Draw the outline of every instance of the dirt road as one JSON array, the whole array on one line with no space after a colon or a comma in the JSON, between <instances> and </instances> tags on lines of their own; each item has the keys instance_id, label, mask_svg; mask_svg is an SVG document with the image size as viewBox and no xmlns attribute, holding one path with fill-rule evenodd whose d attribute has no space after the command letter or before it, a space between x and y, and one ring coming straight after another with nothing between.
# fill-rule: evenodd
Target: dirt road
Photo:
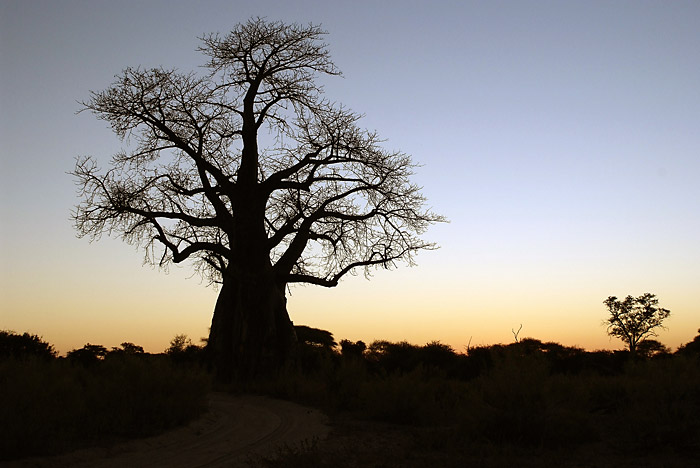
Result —
<instances>
[{"instance_id":1,"label":"dirt road","mask_svg":"<svg viewBox=\"0 0 700 468\"><path fill-rule=\"evenodd\" d=\"M209 410L202 417L188 425L151 438L129 441L107 448L91 448L54 457L29 459L12 462L6 466L14 468L45 467L98 468L135 467L192 468L246 467L249 461L260 455L272 455L282 448L326 437L328 433L327 418L317 410L280 400L257 396L237 396L221 393L212 393L210 397Z\"/></svg>"}]
</instances>

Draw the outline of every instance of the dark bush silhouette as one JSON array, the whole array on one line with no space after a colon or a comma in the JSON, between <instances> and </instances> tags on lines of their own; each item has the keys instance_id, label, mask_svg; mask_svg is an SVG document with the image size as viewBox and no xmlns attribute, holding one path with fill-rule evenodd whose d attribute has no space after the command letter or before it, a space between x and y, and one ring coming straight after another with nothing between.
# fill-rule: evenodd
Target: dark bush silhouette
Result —
<instances>
[{"instance_id":1,"label":"dark bush silhouette","mask_svg":"<svg viewBox=\"0 0 700 468\"><path fill-rule=\"evenodd\" d=\"M331 332L324 330L301 325L295 325L294 327L298 342L304 344L311 346L323 348L330 350L336 347L337 345Z\"/></svg>"},{"instance_id":2,"label":"dark bush silhouette","mask_svg":"<svg viewBox=\"0 0 700 468\"><path fill-rule=\"evenodd\" d=\"M366 344L362 341L354 342L346 339L340 340L341 354L344 358L362 358L364 353L367 348Z\"/></svg>"},{"instance_id":3,"label":"dark bush silhouette","mask_svg":"<svg viewBox=\"0 0 700 468\"><path fill-rule=\"evenodd\" d=\"M199 363L203 363L205 359L206 350L204 346L195 345L189 337L185 334L177 334L171 341L169 347L163 352L173 360L180 363L184 363L186 362L194 364Z\"/></svg>"},{"instance_id":4,"label":"dark bush silhouette","mask_svg":"<svg viewBox=\"0 0 700 468\"><path fill-rule=\"evenodd\" d=\"M95 365L101 361L108 355L108 349L101 345L95 345L88 343L81 348L69 351L66 356L69 361L86 366L91 366Z\"/></svg>"},{"instance_id":5,"label":"dark bush silhouette","mask_svg":"<svg viewBox=\"0 0 700 468\"><path fill-rule=\"evenodd\" d=\"M669 348L657 340L651 339L645 339L638 344L636 352L638 357L646 359L663 357L670 355L670 348Z\"/></svg>"},{"instance_id":6,"label":"dark bush silhouette","mask_svg":"<svg viewBox=\"0 0 700 468\"><path fill-rule=\"evenodd\" d=\"M144 354L144 349L140 346L130 342L124 342L118 347L113 347L109 354L110 355L137 355Z\"/></svg>"},{"instance_id":7,"label":"dark bush silhouette","mask_svg":"<svg viewBox=\"0 0 700 468\"><path fill-rule=\"evenodd\" d=\"M692 355L700 357L700 329L698 329L698 335L690 342L680 346L676 352L677 354L688 355Z\"/></svg>"},{"instance_id":8,"label":"dark bush silhouette","mask_svg":"<svg viewBox=\"0 0 700 468\"><path fill-rule=\"evenodd\" d=\"M299 345L299 359L303 370L307 372L316 369L328 367L330 362L334 361L338 357L335 348L337 345L331 332L324 330L301 325L294 325L295 331Z\"/></svg>"},{"instance_id":9,"label":"dark bush silhouette","mask_svg":"<svg viewBox=\"0 0 700 468\"><path fill-rule=\"evenodd\" d=\"M404 373L409 372L416 368L420 362L420 348L405 341L394 343L383 340L376 340L370 344L366 352L366 357L368 361L372 366L374 370L380 370L390 374L395 372Z\"/></svg>"},{"instance_id":10,"label":"dark bush silhouette","mask_svg":"<svg viewBox=\"0 0 700 468\"><path fill-rule=\"evenodd\" d=\"M21 335L8 330L2 330L0 333L0 358L11 357L15 358L36 357L47 359L52 359L56 357L57 353L52 345L42 340L39 336L30 334L26 332Z\"/></svg>"}]
</instances>

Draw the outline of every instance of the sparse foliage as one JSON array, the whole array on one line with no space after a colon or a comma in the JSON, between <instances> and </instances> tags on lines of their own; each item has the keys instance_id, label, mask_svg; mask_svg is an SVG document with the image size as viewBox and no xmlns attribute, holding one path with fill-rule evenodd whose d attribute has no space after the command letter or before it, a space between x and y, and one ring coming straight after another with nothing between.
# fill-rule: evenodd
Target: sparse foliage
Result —
<instances>
[{"instance_id":1,"label":"sparse foliage","mask_svg":"<svg viewBox=\"0 0 700 468\"><path fill-rule=\"evenodd\" d=\"M444 219L425 208L425 199L410 179L415 166L407 154L382 149L378 135L358 127L359 115L323 98L317 76L339 74L322 39L325 33L317 26L270 22L257 18L236 26L228 35L206 35L199 50L208 57L207 74L184 73L171 69L125 69L107 90L93 93L83 107L109 123L118 137L134 142L134 149L113 156L109 170L102 172L93 158L79 158L74 171L82 201L73 214L78 234L96 238L105 233L121 235L125 241L145 246L147 260L160 266L191 260L198 271L221 286L208 343L225 377L237 370L244 373L284 362L292 353L295 336L286 309L285 287L295 282L334 287L344 275L377 267L389 268L399 261L413 263L415 252L436 246L419 238L429 225Z\"/></svg>"},{"instance_id":2,"label":"sparse foliage","mask_svg":"<svg viewBox=\"0 0 700 468\"><path fill-rule=\"evenodd\" d=\"M658 300L654 294L646 293L638 297L627 296L623 301L614 296L608 297L604 302L611 316L605 322L610 335L619 338L626 343L631 354L636 356L638 345L645 339L652 336L657 336L656 329L663 328L662 322L670 316L670 310L658 306Z\"/></svg>"}]
</instances>

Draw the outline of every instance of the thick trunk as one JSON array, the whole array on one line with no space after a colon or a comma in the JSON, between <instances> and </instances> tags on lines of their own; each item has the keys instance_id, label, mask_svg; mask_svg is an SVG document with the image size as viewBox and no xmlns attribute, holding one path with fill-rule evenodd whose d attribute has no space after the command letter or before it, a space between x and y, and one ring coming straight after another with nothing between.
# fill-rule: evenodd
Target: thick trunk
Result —
<instances>
[{"instance_id":1,"label":"thick trunk","mask_svg":"<svg viewBox=\"0 0 700 468\"><path fill-rule=\"evenodd\" d=\"M293 362L296 356L296 336L286 309L285 286L276 282L269 273L234 267L223 278L223 282L215 308L208 345L210 355L216 367L217 376L220 381L229 382L235 379L248 379L274 372Z\"/></svg>"}]
</instances>

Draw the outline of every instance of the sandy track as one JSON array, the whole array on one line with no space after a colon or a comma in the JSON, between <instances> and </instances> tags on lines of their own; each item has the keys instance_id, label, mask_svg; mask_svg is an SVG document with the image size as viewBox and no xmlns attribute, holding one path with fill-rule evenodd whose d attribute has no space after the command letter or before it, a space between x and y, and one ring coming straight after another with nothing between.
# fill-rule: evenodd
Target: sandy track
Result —
<instances>
[{"instance_id":1,"label":"sandy track","mask_svg":"<svg viewBox=\"0 0 700 468\"><path fill-rule=\"evenodd\" d=\"M204 416L186 426L154 437L126 442L107 448L91 448L53 457L19 460L2 466L22 468L35 467L113 468L118 467L211 468L247 466L247 461L258 455L272 455L285 446L294 446L306 441L325 438L328 433L327 419L321 412L289 402L260 396L237 396L221 393L212 393L209 399L209 410Z\"/></svg>"}]
</instances>

